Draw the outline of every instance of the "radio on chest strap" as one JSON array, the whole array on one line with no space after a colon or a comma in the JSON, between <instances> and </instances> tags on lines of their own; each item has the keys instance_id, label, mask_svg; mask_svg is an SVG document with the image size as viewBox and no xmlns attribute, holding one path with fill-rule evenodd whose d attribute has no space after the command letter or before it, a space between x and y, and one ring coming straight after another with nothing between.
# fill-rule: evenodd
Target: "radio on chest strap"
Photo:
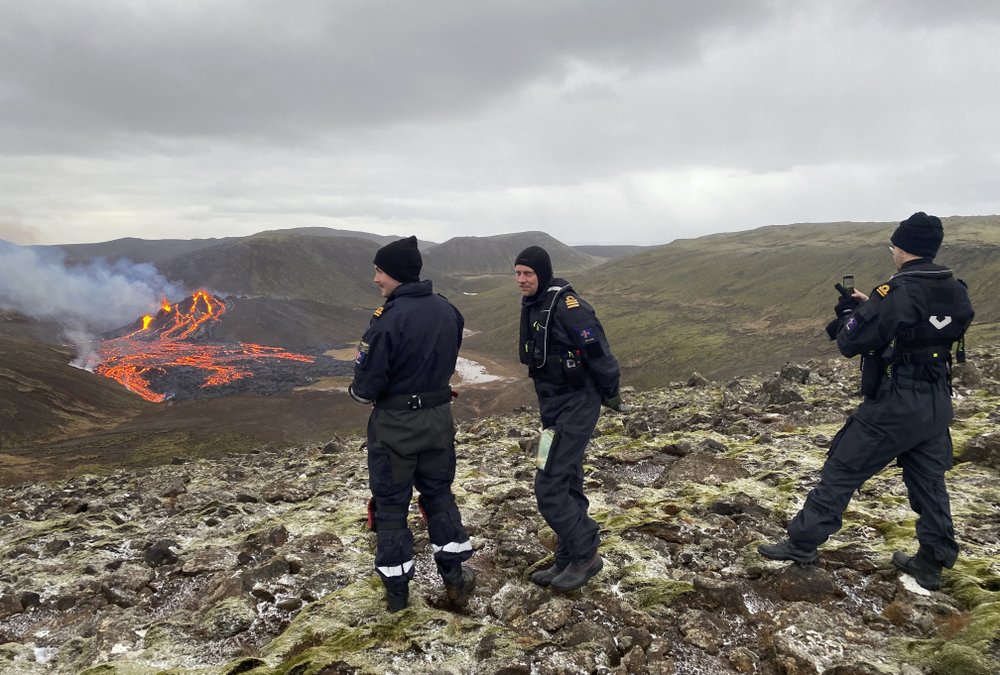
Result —
<instances>
[{"instance_id":1,"label":"radio on chest strap","mask_svg":"<svg viewBox=\"0 0 1000 675\"><path fill-rule=\"evenodd\" d=\"M542 311L545 315L545 322L539 326L538 330L542 335L542 344L538 346L537 341L532 340L533 348L529 353L532 363L528 364L535 369L543 368L546 364L548 359L549 335L549 324L552 318L558 298L566 290L571 288L570 283L563 286L552 286L546 289L546 296L540 305L548 307Z\"/></svg>"}]
</instances>

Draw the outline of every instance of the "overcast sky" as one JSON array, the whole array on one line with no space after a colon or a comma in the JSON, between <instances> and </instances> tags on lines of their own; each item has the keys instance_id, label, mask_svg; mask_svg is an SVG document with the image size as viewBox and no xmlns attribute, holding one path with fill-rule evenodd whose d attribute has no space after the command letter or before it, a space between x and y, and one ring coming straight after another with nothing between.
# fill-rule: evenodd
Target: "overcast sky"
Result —
<instances>
[{"instance_id":1,"label":"overcast sky","mask_svg":"<svg viewBox=\"0 0 1000 675\"><path fill-rule=\"evenodd\" d=\"M101 241L130 236L152 239L236 236L285 227L321 226L442 240L455 236L543 230L568 243L653 244L710 233L792 222L899 220L918 209L942 215L1000 214L1000 2L951 0L538 1L321 1L257 0L138 2L0 0L0 237L20 244Z\"/></svg>"}]
</instances>

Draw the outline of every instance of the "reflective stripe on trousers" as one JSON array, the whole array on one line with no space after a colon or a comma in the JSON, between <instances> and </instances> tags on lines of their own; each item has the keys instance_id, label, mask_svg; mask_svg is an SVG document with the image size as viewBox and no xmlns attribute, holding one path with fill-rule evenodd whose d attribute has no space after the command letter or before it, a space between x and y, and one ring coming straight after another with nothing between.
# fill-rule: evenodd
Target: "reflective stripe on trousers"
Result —
<instances>
[{"instance_id":1,"label":"reflective stripe on trousers","mask_svg":"<svg viewBox=\"0 0 1000 675\"><path fill-rule=\"evenodd\" d=\"M377 570L384 576L388 578L402 576L406 575L414 566L414 560L412 559L400 565L384 567L382 566L377 567Z\"/></svg>"},{"instance_id":2,"label":"reflective stripe on trousers","mask_svg":"<svg viewBox=\"0 0 1000 675\"><path fill-rule=\"evenodd\" d=\"M435 554L440 552L453 553L459 553L472 550L471 540L467 540L460 543L456 542L450 542L444 546L440 546L432 543L432 549Z\"/></svg>"}]
</instances>

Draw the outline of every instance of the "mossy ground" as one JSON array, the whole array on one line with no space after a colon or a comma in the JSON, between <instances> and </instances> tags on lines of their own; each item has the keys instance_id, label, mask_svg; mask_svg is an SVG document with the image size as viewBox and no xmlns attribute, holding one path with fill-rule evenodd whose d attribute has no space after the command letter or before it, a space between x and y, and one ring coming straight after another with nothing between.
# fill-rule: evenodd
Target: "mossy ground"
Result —
<instances>
[{"instance_id":1,"label":"mossy ground","mask_svg":"<svg viewBox=\"0 0 1000 675\"><path fill-rule=\"evenodd\" d=\"M130 659L117 659L98 637L66 639L55 672L131 673L143 672L305 675L354 669L362 673L492 672L514 662L540 672L601 654L601 635L623 643L646 631L660 641L645 651L684 675L727 668L749 653L764 673L791 658L808 660L818 673L856 658L911 665L923 673L983 673L996 664L1000 570L993 526L1000 507L995 470L962 462L947 476L962 553L954 569L944 572L944 590L924 600L903 588L889 561L894 550L914 550L914 523L898 468L884 470L852 498L841 530L821 548L821 564L801 587L794 570L760 558L755 545L779 538L814 484L843 408L854 370L847 363L823 377L831 396L822 398L815 381L797 389L809 403L778 407L766 400L760 379L629 394L630 414L605 413L588 452L584 475L591 515L601 527L604 571L575 595L556 596L529 583L530 572L550 560L555 536L538 515L532 490L533 458L529 447L539 425L536 412L482 418L459 427L456 497L477 549L470 563L481 583L467 611L448 608L430 558L426 527L414 511L411 521L418 561L408 609L388 615L380 581L371 571L375 542L364 526L367 480L363 453L322 454L315 446L206 459L105 476L95 473L57 484L22 488L6 497L12 516L3 533L11 579L46 582L42 611L17 615L25 626L45 615L69 623L75 610L53 611L57 597L75 592L85 564L95 568L94 579L108 588L151 574L154 594L126 609L106 604L105 631L124 628L115 638ZM985 391L973 394L978 411L955 422L956 455L970 438L990 430L997 399ZM143 545L167 535L180 541L180 566L149 572L142 560ZM779 652L795 642L767 636L812 636L831 624L851 627L819 639L814 655ZM305 598L296 610L277 611L266 594ZM73 543L43 565L45 545L63 537ZM278 562L282 576L253 577L254 566ZM187 489L176 496L157 497L158 491L180 480ZM248 607L258 615L251 627L231 637L223 634L246 625ZM671 473L694 460L704 474ZM267 542L271 532L284 528L288 542ZM288 573L288 560L300 560L302 571ZM236 562L240 551L253 553L250 563ZM350 436L344 445L355 449L363 439ZM72 512L83 501L90 509Z\"/></svg>"}]
</instances>

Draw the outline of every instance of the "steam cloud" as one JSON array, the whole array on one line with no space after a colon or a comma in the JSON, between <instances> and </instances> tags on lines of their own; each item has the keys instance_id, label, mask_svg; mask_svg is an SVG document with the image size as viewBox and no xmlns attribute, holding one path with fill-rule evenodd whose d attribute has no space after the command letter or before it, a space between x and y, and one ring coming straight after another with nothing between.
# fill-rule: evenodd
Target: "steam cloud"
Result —
<instances>
[{"instance_id":1,"label":"steam cloud","mask_svg":"<svg viewBox=\"0 0 1000 675\"><path fill-rule=\"evenodd\" d=\"M55 320L61 324L72 341L77 344L86 333L104 331L131 323L144 314L157 311L162 298L174 299L186 295L182 287L166 280L151 263L136 264L122 258L111 263L100 259L77 265L67 266L64 255L58 252L21 247L0 241L0 308L17 311L33 318Z\"/></svg>"}]
</instances>

